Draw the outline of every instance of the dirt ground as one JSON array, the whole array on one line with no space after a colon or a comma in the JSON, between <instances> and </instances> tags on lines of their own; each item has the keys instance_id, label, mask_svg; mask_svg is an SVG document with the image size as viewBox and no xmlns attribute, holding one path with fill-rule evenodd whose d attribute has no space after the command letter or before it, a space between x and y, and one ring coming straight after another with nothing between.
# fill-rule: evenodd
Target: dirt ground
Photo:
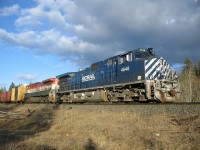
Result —
<instances>
[{"instance_id":1,"label":"dirt ground","mask_svg":"<svg viewBox=\"0 0 200 150\"><path fill-rule=\"evenodd\" d=\"M199 112L191 113L185 112L185 114L181 116L175 113L167 113L168 109L146 115L142 114L145 110L138 111L136 107L147 108L152 106L127 106L136 111L130 111L124 106L103 106L87 105L78 106L74 105L32 104L0 104L0 150L62 150L66 149L73 150L131 150L129 149L138 150L148 149L157 150L170 150L174 149L187 150L196 150L200 149L200 110L196 109L195 111L199 110ZM155 107L150 111L156 111Z\"/></svg>"}]
</instances>

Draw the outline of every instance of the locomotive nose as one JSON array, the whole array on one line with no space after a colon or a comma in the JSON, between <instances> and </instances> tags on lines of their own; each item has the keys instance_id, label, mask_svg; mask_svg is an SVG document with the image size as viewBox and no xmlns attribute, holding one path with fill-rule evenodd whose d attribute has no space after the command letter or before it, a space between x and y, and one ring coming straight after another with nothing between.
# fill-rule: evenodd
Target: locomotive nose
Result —
<instances>
[{"instance_id":1,"label":"locomotive nose","mask_svg":"<svg viewBox=\"0 0 200 150\"><path fill-rule=\"evenodd\" d=\"M167 60L165 60L161 57L159 61L160 66L159 67L159 71L160 73L159 78L162 79L169 79L170 74L171 70L169 64L165 61Z\"/></svg>"},{"instance_id":2,"label":"locomotive nose","mask_svg":"<svg viewBox=\"0 0 200 150\"><path fill-rule=\"evenodd\" d=\"M164 79L168 79L170 71L170 68L168 63L161 57L162 58L154 58L150 60L146 60L145 63L145 73L146 71L145 76L148 81L149 79L151 80Z\"/></svg>"}]
</instances>

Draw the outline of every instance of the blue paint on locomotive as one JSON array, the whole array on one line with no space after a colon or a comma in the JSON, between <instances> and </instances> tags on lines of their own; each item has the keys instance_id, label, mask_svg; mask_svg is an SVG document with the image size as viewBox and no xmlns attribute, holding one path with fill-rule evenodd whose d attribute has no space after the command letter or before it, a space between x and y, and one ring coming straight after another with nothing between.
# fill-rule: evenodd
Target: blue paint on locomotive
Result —
<instances>
[{"instance_id":1,"label":"blue paint on locomotive","mask_svg":"<svg viewBox=\"0 0 200 150\"><path fill-rule=\"evenodd\" d=\"M156 58L154 52L150 49L135 49L137 50L130 51L126 53L109 58L103 61L98 62L93 64L89 67L85 69L78 72L75 72L67 73L57 76L58 79L59 77L60 83L60 92L88 88L105 86L107 85L124 83L138 81L146 80L146 76L145 63L147 64L152 60L150 59Z\"/></svg>"}]
</instances>

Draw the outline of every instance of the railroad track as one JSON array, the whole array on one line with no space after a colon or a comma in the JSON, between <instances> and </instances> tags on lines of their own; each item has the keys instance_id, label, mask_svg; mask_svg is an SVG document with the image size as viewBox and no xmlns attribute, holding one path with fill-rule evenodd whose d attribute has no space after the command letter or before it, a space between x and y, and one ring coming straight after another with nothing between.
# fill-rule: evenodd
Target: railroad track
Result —
<instances>
[{"instance_id":1,"label":"railroad track","mask_svg":"<svg viewBox=\"0 0 200 150\"><path fill-rule=\"evenodd\" d=\"M61 104L43 103L44 104L39 103L23 104L19 103L7 104L2 103L1 105L0 103L0 110L6 111L8 110L12 110L18 107L19 107L19 111L20 110L24 108L32 110L31 111L37 108L41 108L47 110L55 111L59 109L68 110L68 111L79 110L83 111L81 110L92 112L100 112L98 113L107 112L113 112L128 113L132 113L149 116L150 115L158 114L162 114L170 116L178 115L179 116L187 116L200 115L200 103L158 103L154 104L150 103L151 104L144 103L124 104L119 103L117 104L96 104L91 103L79 104L72 104L74 103L69 104L65 103Z\"/></svg>"},{"instance_id":2,"label":"railroad track","mask_svg":"<svg viewBox=\"0 0 200 150\"><path fill-rule=\"evenodd\" d=\"M67 102L58 104L59 105L199 105L200 103L200 102L184 102L172 103L166 102L168 103L163 103L149 102L151 103L143 102L72 102L66 103ZM51 103L45 102L46 103L34 102L29 102L27 103L18 103L21 104L38 104L36 105L42 104L46 104L55 105L55 103Z\"/></svg>"}]
</instances>

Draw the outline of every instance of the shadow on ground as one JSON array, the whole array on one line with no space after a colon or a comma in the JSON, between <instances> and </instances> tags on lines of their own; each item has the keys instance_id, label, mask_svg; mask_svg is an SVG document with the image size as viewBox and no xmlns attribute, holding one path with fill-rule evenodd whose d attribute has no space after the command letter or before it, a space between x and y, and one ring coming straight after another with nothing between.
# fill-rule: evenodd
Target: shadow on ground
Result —
<instances>
[{"instance_id":1,"label":"shadow on ground","mask_svg":"<svg viewBox=\"0 0 200 150\"><path fill-rule=\"evenodd\" d=\"M17 145L11 145L6 149L15 150L56 150L56 148L48 146L49 145L36 145L30 144L28 145L24 144L21 144Z\"/></svg>"},{"instance_id":2,"label":"shadow on ground","mask_svg":"<svg viewBox=\"0 0 200 150\"><path fill-rule=\"evenodd\" d=\"M86 145L85 146L85 150L97 150L97 144L93 142L93 140L92 139L88 139L88 141Z\"/></svg>"},{"instance_id":3,"label":"shadow on ground","mask_svg":"<svg viewBox=\"0 0 200 150\"><path fill-rule=\"evenodd\" d=\"M44 105L41 109L35 110L33 114L29 117L26 118L22 120L11 119L7 120L0 120L0 149L4 149L11 143L17 143L24 140L24 138L30 137L35 135L37 133L43 132L49 130L52 124L54 116L55 110L59 108L59 105ZM52 148L47 148L48 146L44 145L46 146L38 146L38 149L50 149ZM21 145L25 147L27 145ZM17 149L22 149L20 148L14 148ZM32 109L34 108L33 106Z\"/></svg>"},{"instance_id":4,"label":"shadow on ground","mask_svg":"<svg viewBox=\"0 0 200 150\"><path fill-rule=\"evenodd\" d=\"M5 111L6 112L10 111L11 112L15 110L19 105L20 107L20 104L18 103L14 104L4 103L0 103L1 107L0 106L0 111Z\"/></svg>"}]
</instances>

